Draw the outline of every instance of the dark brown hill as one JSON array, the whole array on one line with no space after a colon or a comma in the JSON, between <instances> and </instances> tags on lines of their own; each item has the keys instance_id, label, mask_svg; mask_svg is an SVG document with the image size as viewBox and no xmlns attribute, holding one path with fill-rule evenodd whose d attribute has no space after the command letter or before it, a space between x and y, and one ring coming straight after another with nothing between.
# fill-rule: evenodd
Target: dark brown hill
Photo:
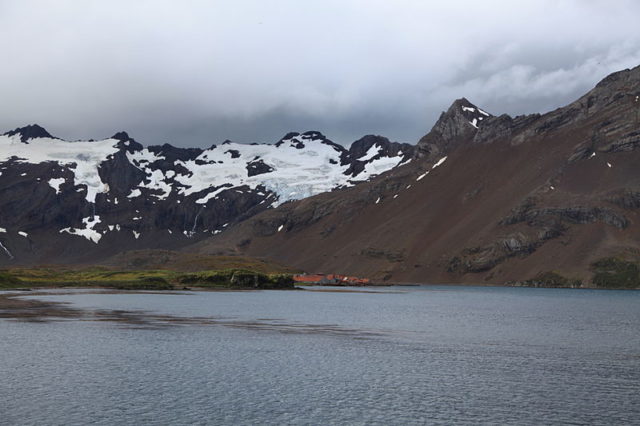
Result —
<instances>
[{"instance_id":1,"label":"dark brown hill","mask_svg":"<svg viewBox=\"0 0 640 426\"><path fill-rule=\"evenodd\" d=\"M640 67L610 75L577 101L549 113L516 117L488 115L464 99L458 100L440 118L430 133L421 139L412 162L356 187L322 194L265 211L189 249L204 253L233 253L266 257L312 272L331 272L357 275L395 282L502 283L531 279L549 270L590 283L593 275L591 266L594 261L610 256L633 260L640 258Z\"/></svg>"}]
</instances>

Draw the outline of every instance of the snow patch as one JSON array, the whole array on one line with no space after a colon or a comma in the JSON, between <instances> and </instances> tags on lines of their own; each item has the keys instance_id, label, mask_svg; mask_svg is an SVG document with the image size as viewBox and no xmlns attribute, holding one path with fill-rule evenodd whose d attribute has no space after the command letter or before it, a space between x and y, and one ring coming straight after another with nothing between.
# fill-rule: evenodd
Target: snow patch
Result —
<instances>
[{"instance_id":1,"label":"snow patch","mask_svg":"<svg viewBox=\"0 0 640 426\"><path fill-rule=\"evenodd\" d=\"M6 161L15 156L18 162L25 163L32 163L55 162L61 165L68 166L74 174L74 186L86 185L87 189L86 197L87 201L94 203L98 193L108 192L108 186L102 182L98 173L98 167L108 156L117 152L117 140L113 139L91 142L69 142L51 138L42 138L30 139L27 145L20 140L20 135L0 136L0 161Z\"/></svg>"},{"instance_id":2,"label":"snow patch","mask_svg":"<svg viewBox=\"0 0 640 426\"><path fill-rule=\"evenodd\" d=\"M398 156L399 157L384 157L371 161L365 165L364 170L354 178L350 179L353 181L362 181L367 180L374 176L378 175L387 171L395 167L402 161L402 157Z\"/></svg>"},{"instance_id":3,"label":"snow patch","mask_svg":"<svg viewBox=\"0 0 640 426\"><path fill-rule=\"evenodd\" d=\"M421 180L428 175L430 171L426 171L426 172L422 174L417 177L416 181L420 181Z\"/></svg>"},{"instance_id":4,"label":"snow patch","mask_svg":"<svg viewBox=\"0 0 640 426\"><path fill-rule=\"evenodd\" d=\"M380 153L381 147L374 143L362 157L358 158L359 161L367 161L371 159Z\"/></svg>"},{"instance_id":5,"label":"snow patch","mask_svg":"<svg viewBox=\"0 0 640 426\"><path fill-rule=\"evenodd\" d=\"M0 248L2 248L9 257L10 259L14 259L14 256L12 254L8 249L8 248L3 245L1 241L0 243Z\"/></svg>"},{"instance_id":6,"label":"snow patch","mask_svg":"<svg viewBox=\"0 0 640 426\"><path fill-rule=\"evenodd\" d=\"M138 197L142 194L140 189L136 188L137 189L133 189L129 195L128 194L127 198L133 198Z\"/></svg>"},{"instance_id":7,"label":"snow patch","mask_svg":"<svg viewBox=\"0 0 640 426\"><path fill-rule=\"evenodd\" d=\"M277 230L277 232L283 231L282 230L284 227L284 225L280 225Z\"/></svg>"},{"instance_id":8,"label":"snow patch","mask_svg":"<svg viewBox=\"0 0 640 426\"><path fill-rule=\"evenodd\" d=\"M101 222L100 216L96 216L91 217L91 216L83 218L82 221L84 225L84 228L72 228L70 227L61 229L59 232L61 233L65 232L74 235L81 236L97 244L102 237L101 233L93 229L95 226Z\"/></svg>"},{"instance_id":9,"label":"snow patch","mask_svg":"<svg viewBox=\"0 0 640 426\"><path fill-rule=\"evenodd\" d=\"M53 178L49 180L48 183L56 192L57 195L60 191L60 186L67 180L64 178Z\"/></svg>"},{"instance_id":10,"label":"snow patch","mask_svg":"<svg viewBox=\"0 0 640 426\"><path fill-rule=\"evenodd\" d=\"M17 233L21 236L26 237L24 238L28 237L28 233L27 233L23 231L20 231Z\"/></svg>"},{"instance_id":11,"label":"snow patch","mask_svg":"<svg viewBox=\"0 0 640 426\"><path fill-rule=\"evenodd\" d=\"M139 232L133 231L132 232L133 234L135 239L138 239L139 238L141 234Z\"/></svg>"},{"instance_id":12,"label":"snow patch","mask_svg":"<svg viewBox=\"0 0 640 426\"><path fill-rule=\"evenodd\" d=\"M445 157L443 157L431 167L433 168L431 169L436 169L434 168L438 167L446 161L447 157L446 155Z\"/></svg>"},{"instance_id":13,"label":"snow patch","mask_svg":"<svg viewBox=\"0 0 640 426\"><path fill-rule=\"evenodd\" d=\"M155 197L160 200L166 199L170 194L173 188L165 180L166 178L164 173L160 170L155 170L145 169L149 183L142 183L137 186L160 192L160 194L151 194L151 196Z\"/></svg>"}]
</instances>

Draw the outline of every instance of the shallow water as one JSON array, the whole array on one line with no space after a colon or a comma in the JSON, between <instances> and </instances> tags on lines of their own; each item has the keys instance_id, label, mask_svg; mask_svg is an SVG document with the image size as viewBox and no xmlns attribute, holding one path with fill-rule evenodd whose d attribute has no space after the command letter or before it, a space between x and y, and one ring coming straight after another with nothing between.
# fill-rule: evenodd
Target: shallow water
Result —
<instances>
[{"instance_id":1,"label":"shallow water","mask_svg":"<svg viewBox=\"0 0 640 426\"><path fill-rule=\"evenodd\" d=\"M2 424L477 424L633 424L640 420L640 292L478 287L423 286L380 289L364 292L286 291L102 294L83 292L27 296L41 300L70 302L70 307L85 310L84 316L43 321L0 320L0 411ZM112 317L94 314L119 310Z\"/></svg>"}]
</instances>

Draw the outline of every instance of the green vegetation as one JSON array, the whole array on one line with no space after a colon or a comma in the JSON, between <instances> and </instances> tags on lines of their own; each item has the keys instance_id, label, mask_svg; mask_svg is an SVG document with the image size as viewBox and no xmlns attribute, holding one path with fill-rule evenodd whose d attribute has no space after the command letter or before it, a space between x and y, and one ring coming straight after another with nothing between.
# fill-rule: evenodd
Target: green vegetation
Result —
<instances>
[{"instance_id":1,"label":"green vegetation","mask_svg":"<svg viewBox=\"0 0 640 426\"><path fill-rule=\"evenodd\" d=\"M541 272L532 279L523 282L523 284L527 286L551 288L578 288L582 287L582 280L574 278L568 278L554 271Z\"/></svg>"},{"instance_id":2,"label":"green vegetation","mask_svg":"<svg viewBox=\"0 0 640 426\"><path fill-rule=\"evenodd\" d=\"M640 268L638 263L613 257L609 257L598 260L591 265L594 272L593 281L594 285L601 288L640 288Z\"/></svg>"},{"instance_id":3,"label":"green vegetation","mask_svg":"<svg viewBox=\"0 0 640 426\"><path fill-rule=\"evenodd\" d=\"M294 282L291 275L283 274L264 274L246 270L232 270L212 271L182 275L177 279L181 284L188 285L193 285L201 287L245 288L275 289L294 288Z\"/></svg>"},{"instance_id":4,"label":"green vegetation","mask_svg":"<svg viewBox=\"0 0 640 426\"><path fill-rule=\"evenodd\" d=\"M19 279L10 273L6 271L0 271L0 289L5 288L12 288L19 287L23 284L22 283Z\"/></svg>"},{"instance_id":5,"label":"green vegetation","mask_svg":"<svg viewBox=\"0 0 640 426\"><path fill-rule=\"evenodd\" d=\"M294 282L290 274L265 274L249 270L237 269L231 269L219 271L203 271L192 273L186 273L169 270L144 270L136 271L128 270L124 271L101 267L90 267L79 269L60 267L44 267L42 268L16 268L0 272L0 288L5 289L25 287L97 287L130 290L167 290L182 289L188 286L211 288L266 289L294 288Z\"/></svg>"},{"instance_id":6,"label":"green vegetation","mask_svg":"<svg viewBox=\"0 0 640 426\"><path fill-rule=\"evenodd\" d=\"M117 283L114 287L118 289L127 290L173 290L176 288L164 278L155 276L148 277L142 277L136 281L120 283Z\"/></svg>"}]
</instances>

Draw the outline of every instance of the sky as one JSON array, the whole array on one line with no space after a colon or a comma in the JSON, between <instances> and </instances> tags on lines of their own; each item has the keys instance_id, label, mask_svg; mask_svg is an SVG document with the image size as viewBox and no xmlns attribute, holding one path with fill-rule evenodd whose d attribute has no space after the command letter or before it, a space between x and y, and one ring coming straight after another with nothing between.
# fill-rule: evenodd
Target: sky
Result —
<instances>
[{"instance_id":1,"label":"sky","mask_svg":"<svg viewBox=\"0 0 640 426\"><path fill-rule=\"evenodd\" d=\"M36 122L57 136L68 140L105 138L123 129L144 145L168 144L205 147L228 139L238 142L275 142L289 131L317 130L346 147L365 134L379 134L395 141L414 143L432 127L441 112L460 96L493 114L515 115L549 111L575 100L611 72L640 65L640 2L633 0L521 0L515 1L303 0L174 0L0 0L0 132Z\"/></svg>"}]
</instances>

